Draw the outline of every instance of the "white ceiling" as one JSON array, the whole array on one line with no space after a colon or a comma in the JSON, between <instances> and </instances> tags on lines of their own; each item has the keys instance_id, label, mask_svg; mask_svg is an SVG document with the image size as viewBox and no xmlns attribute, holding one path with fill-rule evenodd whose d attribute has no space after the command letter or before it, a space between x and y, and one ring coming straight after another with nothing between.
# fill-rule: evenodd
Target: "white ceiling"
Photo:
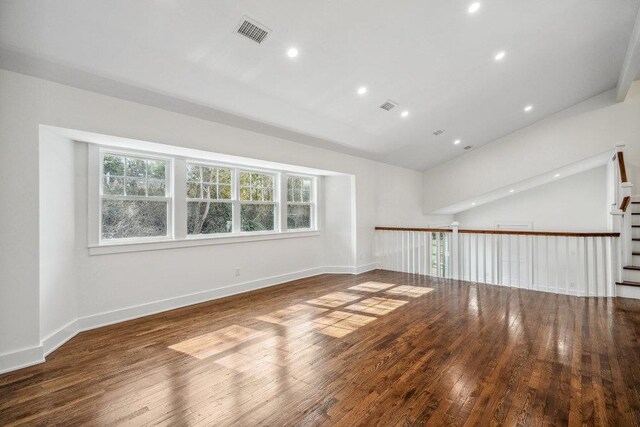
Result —
<instances>
[{"instance_id":1,"label":"white ceiling","mask_svg":"<svg viewBox=\"0 0 640 427\"><path fill-rule=\"evenodd\" d=\"M465 144L477 147L615 86L640 4L640 0L482 0L481 10L472 16L466 10L472 0L350 0L261 0L195 1L171 0L74 0L56 1L4 0L0 3L0 46L103 77L327 141L385 162L422 170L462 154ZM233 33L245 14L273 30L260 46ZM401 105L390 113L377 107L389 98ZM301 53L294 61L286 57L286 49L295 45ZM504 60L497 64L492 57L500 49L508 52ZM361 84L370 89L364 98L355 94ZM521 109L529 103L536 108L526 115ZM407 119L399 117L403 109L411 111ZM436 137L431 133L442 128L446 133ZM457 137L464 141L457 147L451 143Z\"/></svg>"}]
</instances>

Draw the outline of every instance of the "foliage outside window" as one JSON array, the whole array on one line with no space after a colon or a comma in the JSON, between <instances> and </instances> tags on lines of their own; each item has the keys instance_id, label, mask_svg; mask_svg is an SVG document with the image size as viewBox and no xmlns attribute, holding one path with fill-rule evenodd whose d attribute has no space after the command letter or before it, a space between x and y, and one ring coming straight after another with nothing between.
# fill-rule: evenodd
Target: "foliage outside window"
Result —
<instances>
[{"instance_id":1,"label":"foliage outside window","mask_svg":"<svg viewBox=\"0 0 640 427\"><path fill-rule=\"evenodd\" d=\"M233 190L232 169L222 168L187 163L187 235L195 235L221 233L232 233L233 215L233 205L232 200Z\"/></svg>"},{"instance_id":2,"label":"foliage outside window","mask_svg":"<svg viewBox=\"0 0 640 427\"><path fill-rule=\"evenodd\" d=\"M306 177L289 175L287 178L287 228L291 230L298 229L308 229L312 228L313 198L313 181L311 177Z\"/></svg>"},{"instance_id":3,"label":"foliage outside window","mask_svg":"<svg viewBox=\"0 0 640 427\"><path fill-rule=\"evenodd\" d=\"M263 173L246 171L240 171L239 176L240 216L240 230L244 232L275 230L276 222L276 218L275 213L276 209L275 196L275 175L267 173Z\"/></svg>"},{"instance_id":4,"label":"foliage outside window","mask_svg":"<svg viewBox=\"0 0 640 427\"><path fill-rule=\"evenodd\" d=\"M167 236L169 228L168 219L168 210L171 198L167 197L168 160L118 155L105 153L102 157L101 174L101 238L106 240L111 239L123 239L160 237Z\"/></svg>"}]
</instances>

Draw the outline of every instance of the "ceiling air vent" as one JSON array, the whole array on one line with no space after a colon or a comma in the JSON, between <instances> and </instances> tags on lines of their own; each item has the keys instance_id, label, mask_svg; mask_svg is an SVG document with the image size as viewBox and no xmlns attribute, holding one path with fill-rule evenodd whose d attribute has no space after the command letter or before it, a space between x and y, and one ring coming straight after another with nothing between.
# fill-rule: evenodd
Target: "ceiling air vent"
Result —
<instances>
[{"instance_id":1,"label":"ceiling air vent","mask_svg":"<svg viewBox=\"0 0 640 427\"><path fill-rule=\"evenodd\" d=\"M237 33L259 44L262 43L269 33L270 30L250 18L244 17L239 25L237 29Z\"/></svg>"},{"instance_id":2,"label":"ceiling air vent","mask_svg":"<svg viewBox=\"0 0 640 427\"><path fill-rule=\"evenodd\" d=\"M438 136L444 133L444 131L442 130L438 130L433 133L436 136Z\"/></svg>"},{"instance_id":3,"label":"ceiling air vent","mask_svg":"<svg viewBox=\"0 0 640 427\"><path fill-rule=\"evenodd\" d=\"M472 148L472 146L470 145L467 146L466 147L465 145L464 150L468 150Z\"/></svg>"},{"instance_id":4,"label":"ceiling air vent","mask_svg":"<svg viewBox=\"0 0 640 427\"><path fill-rule=\"evenodd\" d=\"M384 110L389 111L396 107L398 104L392 101L388 100L379 107Z\"/></svg>"}]
</instances>

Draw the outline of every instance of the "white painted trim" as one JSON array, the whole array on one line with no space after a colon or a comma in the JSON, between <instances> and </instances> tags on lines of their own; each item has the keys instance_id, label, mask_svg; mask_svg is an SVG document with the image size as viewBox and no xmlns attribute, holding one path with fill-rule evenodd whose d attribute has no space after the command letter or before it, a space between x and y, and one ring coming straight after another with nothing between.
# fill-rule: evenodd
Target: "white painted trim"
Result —
<instances>
[{"instance_id":1,"label":"white painted trim","mask_svg":"<svg viewBox=\"0 0 640 427\"><path fill-rule=\"evenodd\" d=\"M616 296L619 297L636 299L640 299L640 287L627 286L621 285L616 285Z\"/></svg>"},{"instance_id":2,"label":"white painted trim","mask_svg":"<svg viewBox=\"0 0 640 427\"><path fill-rule=\"evenodd\" d=\"M65 325L42 340L42 350L44 358L51 353L68 341L80 332L77 318L73 320L66 325Z\"/></svg>"},{"instance_id":3,"label":"white painted trim","mask_svg":"<svg viewBox=\"0 0 640 427\"><path fill-rule=\"evenodd\" d=\"M42 345L24 349L13 352L0 355L0 374L24 368L41 363L45 361Z\"/></svg>"},{"instance_id":4,"label":"white painted trim","mask_svg":"<svg viewBox=\"0 0 640 427\"><path fill-rule=\"evenodd\" d=\"M321 231L290 231L285 233L279 232L272 232L257 234L245 235L193 237L177 240L166 240L151 242L120 243L96 245L89 246L89 255L103 255L108 254L160 250L226 244L240 243L258 241L320 236Z\"/></svg>"}]
</instances>

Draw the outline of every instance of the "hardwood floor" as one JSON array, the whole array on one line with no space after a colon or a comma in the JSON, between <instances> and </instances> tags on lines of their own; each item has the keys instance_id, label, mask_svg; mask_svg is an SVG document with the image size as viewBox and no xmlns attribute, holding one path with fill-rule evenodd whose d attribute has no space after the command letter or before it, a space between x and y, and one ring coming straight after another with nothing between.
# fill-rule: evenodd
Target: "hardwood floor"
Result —
<instances>
[{"instance_id":1,"label":"hardwood floor","mask_svg":"<svg viewBox=\"0 0 640 427\"><path fill-rule=\"evenodd\" d=\"M581 298L473 284L380 270L360 275L323 275L225 299L197 305L79 334L47 358L43 364L0 376L0 425L115 425L169 424L174 425L446 425L639 425L640 415L640 301L624 299Z\"/></svg>"}]
</instances>

